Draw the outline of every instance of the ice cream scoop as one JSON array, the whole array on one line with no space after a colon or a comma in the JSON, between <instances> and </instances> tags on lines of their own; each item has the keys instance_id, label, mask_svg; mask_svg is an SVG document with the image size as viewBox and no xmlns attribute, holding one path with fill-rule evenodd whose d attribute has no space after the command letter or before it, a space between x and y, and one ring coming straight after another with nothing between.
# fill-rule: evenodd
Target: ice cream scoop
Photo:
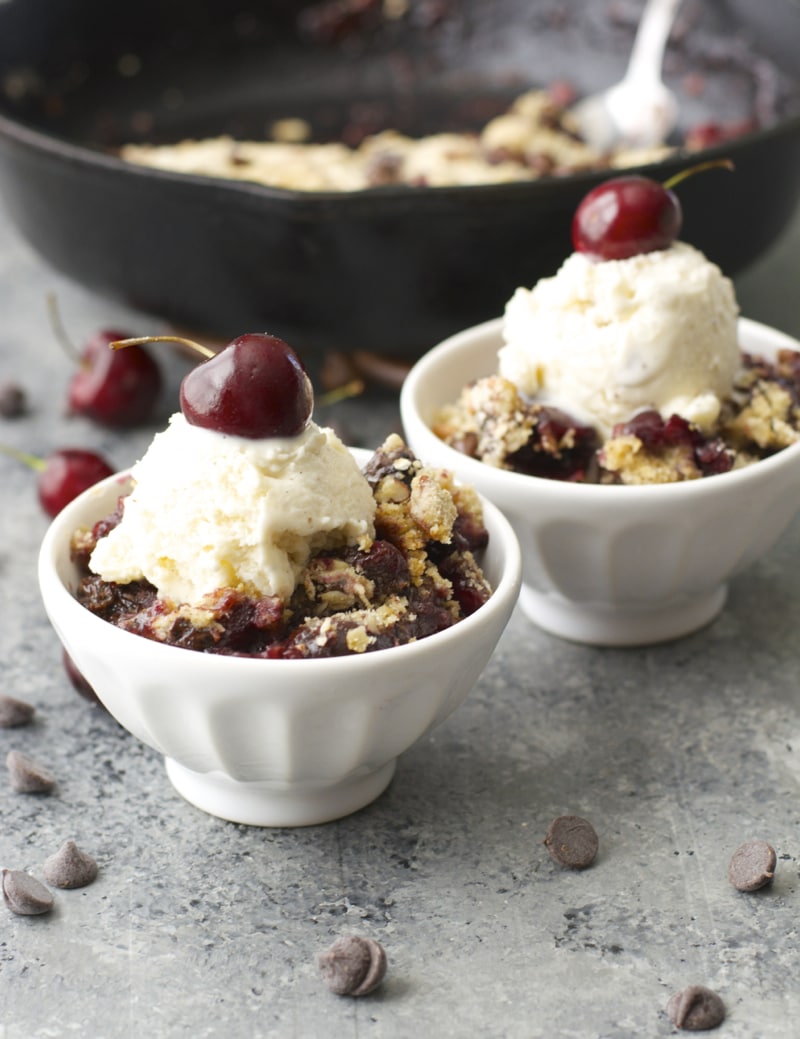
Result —
<instances>
[{"instance_id":1,"label":"ice cream scoop","mask_svg":"<svg viewBox=\"0 0 800 1039\"><path fill-rule=\"evenodd\" d=\"M518 288L506 306L503 329L504 344L499 351L499 372L526 394L565 410L575 418L596 426L604 435L642 409L657 409L664 418L677 413L703 429L709 429L718 417L722 400L728 395L741 360L737 336L738 307L731 281L697 249L681 241L672 246L623 259L598 262L577 251L568 258L554 277L540 280L533 289Z\"/></svg>"},{"instance_id":2,"label":"ice cream scoop","mask_svg":"<svg viewBox=\"0 0 800 1039\"><path fill-rule=\"evenodd\" d=\"M371 490L352 456L333 431L310 422L297 437L255 439L223 434L191 424L179 413L172 416L168 428L156 436L143 458L133 468L134 489L125 500L122 521L95 547L90 565L104 580L124 583L145 578L155 586L160 597L175 604L201 604L203 597L224 587L250 595L288 597L294 589L297 577L313 552L349 544L365 546L372 540L375 505Z\"/></svg>"}]
</instances>

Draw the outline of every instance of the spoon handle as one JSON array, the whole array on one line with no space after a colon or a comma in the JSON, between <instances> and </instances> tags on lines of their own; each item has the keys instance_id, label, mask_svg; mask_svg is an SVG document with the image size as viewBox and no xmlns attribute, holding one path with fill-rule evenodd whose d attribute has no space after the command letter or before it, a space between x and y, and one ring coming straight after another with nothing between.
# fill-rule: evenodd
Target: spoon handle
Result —
<instances>
[{"instance_id":1,"label":"spoon handle","mask_svg":"<svg viewBox=\"0 0 800 1039\"><path fill-rule=\"evenodd\" d=\"M664 54L676 13L682 0L646 0L633 45L625 78L627 80L660 80Z\"/></svg>"}]
</instances>

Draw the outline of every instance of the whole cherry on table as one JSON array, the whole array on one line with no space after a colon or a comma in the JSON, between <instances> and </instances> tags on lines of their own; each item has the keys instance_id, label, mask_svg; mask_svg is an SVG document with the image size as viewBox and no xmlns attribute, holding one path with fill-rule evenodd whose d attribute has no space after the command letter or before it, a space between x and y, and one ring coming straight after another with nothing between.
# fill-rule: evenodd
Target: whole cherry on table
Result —
<instances>
[{"instance_id":1,"label":"whole cherry on table","mask_svg":"<svg viewBox=\"0 0 800 1039\"><path fill-rule=\"evenodd\" d=\"M110 343L125 337L125 333L112 329L103 329L90 338L80 355L77 369L70 381L68 391L69 413L79 414L108 427L129 427L146 422L152 414L161 389L162 379L160 368L154 359L140 346L121 353L110 349Z\"/></svg>"},{"instance_id":2,"label":"whole cherry on table","mask_svg":"<svg viewBox=\"0 0 800 1039\"><path fill-rule=\"evenodd\" d=\"M109 428L123 428L144 424L152 415L162 387L162 377L160 365L141 345L119 354L110 349L110 343L126 338L126 333L116 329L104 328L93 334L80 350L75 346L62 323L55 297L51 295L48 299L50 319L54 334L77 367L68 384L68 409L70 414L80 415Z\"/></svg>"},{"instance_id":3,"label":"whole cherry on table","mask_svg":"<svg viewBox=\"0 0 800 1039\"><path fill-rule=\"evenodd\" d=\"M0 444L0 452L21 462L37 473L37 491L40 504L47 515L54 518L70 501L101 480L113 475L113 469L103 457L95 452L79 448L63 448L55 450L44 458L4 445Z\"/></svg>"}]
</instances>

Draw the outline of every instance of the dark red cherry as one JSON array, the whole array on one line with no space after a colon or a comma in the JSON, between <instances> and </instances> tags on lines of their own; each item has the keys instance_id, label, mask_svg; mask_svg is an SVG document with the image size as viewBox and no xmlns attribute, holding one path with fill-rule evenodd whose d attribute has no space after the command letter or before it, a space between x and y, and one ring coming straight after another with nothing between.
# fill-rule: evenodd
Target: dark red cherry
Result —
<instances>
[{"instance_id":1,"label":"dark red cherry","mask_svg":"<svg viewBox=\"0 0 800 1039\"><path fill-rule=\"evenodd\" d=\"M313 409L313 389L305 368L295 352L281 339L265 333L253 333L238 337L220 352L188 373L181 384L180 397L182 412L190 424L224 433L255 439L296 436L305 428Z\"/></svg>"},{"instance_id":2,"label":"dark red cherry","mask_svg":"<svg viewBox=\"0 0 800 1039\"><path fill-rule=\"evenodd\" d=\"M73 688L85 699L92 704L98 706L103 706L96 693L93 688L74 662L66 650L62 650L62 662L66 673Z\"/></svg>"},{"instance_id":3,"label":"dark red cherry","mask_svg":"<svg viewBox=\"0 0 800 1039\"><path fill-rule=\"evenodd\" d=\"M161 389L162 379L159 365L142 346L132 346L124 350L112 350L109 343L125 339L125 333L104 328L90 339L80 355L78 369L70 381L68 399L70 413L83 415L107 427L129 427L146 422L152 413Z\"/></svg>"},{"instance_id":4,"label":"dark red cherry","mask_svg":"<svg viewBox=\"0 0 800 1039\"><path fill-rule=\"evenodd\" d=\"M36 466L39 472L38 481L38 492L39 500L44 510L49 516L54 517L71 501L85 490L112 474L113 470L103 458L95 453L87 450L66 448L54 451Z\"/></svg>"},{"instance_id":5,"label":"dark red cherry","mask_svg":"<svg viewBox=\"0 0 800 1039\"><path fill-rule=\"evenodd\" d=\"M665 186L651 179L638 175L627 175L613 178L597 186L585 196L576 210L572 224L572 240L575 250L598 260L616 260L667 248L678 238L682 223L682 209L677 196Z\"/></svg>"},{"instance_id":6,"label":"dark red cherry","mask_svg":"<svg viewBox=\"0 0 800 1039\"><path fill-rule=\"evenodd\" d=\"M26 465L38 474L37 483L38 497L43 508L49 516L54 517L66 505L81 493L101 480L113 474L112 468L101 456L88 450L68 448L54 451L44 459L7 445L0 444L0 452Z\"/></svg>"}]
</instances>

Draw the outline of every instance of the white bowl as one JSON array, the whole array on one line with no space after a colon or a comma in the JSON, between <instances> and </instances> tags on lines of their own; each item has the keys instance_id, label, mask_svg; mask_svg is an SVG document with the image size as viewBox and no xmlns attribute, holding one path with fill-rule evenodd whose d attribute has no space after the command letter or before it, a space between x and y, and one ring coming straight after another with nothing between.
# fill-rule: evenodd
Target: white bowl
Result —
<instances>
[{"instance_id":1,"label":"white bowl","mask_svg":"<svg viewBox=\"0 0 800 1039\"><path fill-rule=\"evenodd\" d=\"M710 622L724 606L728 579L769 550L800 507L800 443L745 469L693 481L653 486L581 485L529 476L495 468L460 453L440 440L431 430L432 417L443 404L455 402L466 382L497 372L497 352L502 343L500 319L461 332L435 347L413 367L401 391L401 414L408 444L421 458L451 470L502 509L516 531L523 553L523 585L519 601L530 619L549 632L576 641L607 645L632 645L659 642L684 635ZM743 318L740 322L740 344L747 351L771 357L782 347L800 351L800 343L775 330Z\"/></svg>"},{"instance_id":2,"label":"white bowl","mask_svg":"<svg viewBox=\"0 0 800 1039\"><path fill-rule=\"evenodd\" d=\"M90 525L112 511L128 480L125 473L108 478L78 497L53 520L42 542L38 571L41 594L48 615L65 648L111 714L136 737L165 756L168 776L179 793L202 810L232 821L260 826L298 826L324 822L354 812L380 795L391 780L398 755L445 718L465 699L488 661L517 601L522 563L515 535L501 513L487 501L484 516L490 539L481 564L494 590L487 604L451 628L411 644L356 656L305 660L270 660L214 655L161 644L124 631L90 613L72 596L79 577L69 555L70 536L77 527ZM354 452L362 464L370 453Z\"/></svg>"}]
</instances>

